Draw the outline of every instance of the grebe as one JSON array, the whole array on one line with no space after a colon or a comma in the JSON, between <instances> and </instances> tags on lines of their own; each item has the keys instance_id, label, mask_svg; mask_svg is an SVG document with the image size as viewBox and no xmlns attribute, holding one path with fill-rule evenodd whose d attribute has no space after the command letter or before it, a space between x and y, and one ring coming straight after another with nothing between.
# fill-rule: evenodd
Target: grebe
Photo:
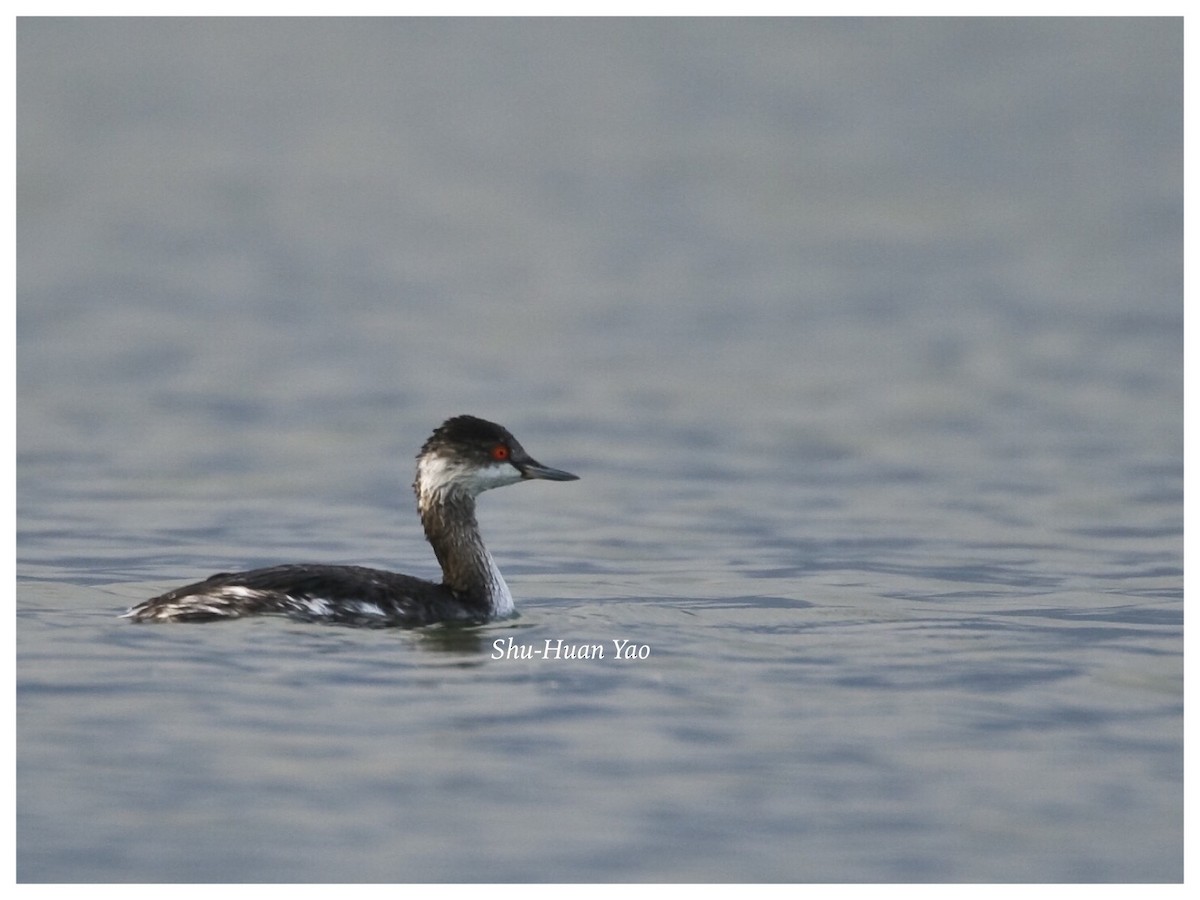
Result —
<instances>
[{"instance_id":1,"label":"grebe","mask_svg":"<svg viewBox=\"0 0 1200 900\"><path fill-rule=\"evenodd\" d=\"M558 481L577 480L578 476L537 463L504 427L466 414L447 420L433 432L419 453L414 487L422 525L444 573L440 584L402 574L356 566L299 564L277 566L240 573L221 573L138 604L123 615L137 622L207 621L251 615L272 614L313 622L412 627L442 622L477 623L511 614L515 608L509 589L478 531L474 500L482 491L531 479Z\"/></svg>"}]
</instances>

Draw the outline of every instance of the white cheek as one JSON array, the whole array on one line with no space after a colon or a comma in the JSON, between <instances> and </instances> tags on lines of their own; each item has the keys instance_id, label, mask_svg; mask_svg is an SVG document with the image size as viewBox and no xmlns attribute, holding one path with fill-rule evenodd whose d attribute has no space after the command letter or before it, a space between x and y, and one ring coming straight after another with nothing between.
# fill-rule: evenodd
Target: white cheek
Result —
<instances>
[{"instance_id":1,"label":"white cheek","mask_svg":"<svg viewBox=\"0 0 1200 900\"><path fill-rule=\"evenodd\" d=\"M495 463L479 470L441 457L432 457L419 460L419 481L427 491L436 492L447 487L456 486L475 493L518 482L523 479L518 470L509 463Z\"/></svg>"},{"instance_id":2,"label":"white cheek","mask_svg":"<svg viewBox=\"0 0 1200 900\"><path fill-rule=\"evenodd\" d=\"M515 483L522 480L521 473L508 463L498 463L473 472L465 479L468 484L480 491Z\"/></svg>"},{"instance_id":3,"label":"white cheek","mask_svg":"<svg viewBox=\"0 0 1200 900\"><path fill-rule=\"evenodd\" d=\"M432 489L436 489L450 485L456 480L457 470L448 460L438 457L424 457L418 462L419 476L418 481Z\"/></svg>"}]
</instances>

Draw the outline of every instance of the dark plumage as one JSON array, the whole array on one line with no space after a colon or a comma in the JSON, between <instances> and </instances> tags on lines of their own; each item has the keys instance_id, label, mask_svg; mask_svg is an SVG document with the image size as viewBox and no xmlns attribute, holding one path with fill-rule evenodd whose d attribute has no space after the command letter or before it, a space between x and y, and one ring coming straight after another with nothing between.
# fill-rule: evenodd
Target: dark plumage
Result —
<instances>
[{"instance_id":1,"label":"dark plumage","mask_svg":"<svg viewBox=\"0 0 1200 900\"><path fill-rule=\"evenodd\" d=\"M505 582L480 537L475 516L475 497L485 490L530 479L575 480L577 476L539 464L504 427L472 416L458 416L443 423L426 441L419 455L414 489L423 526L443 570L443 582L439 584L408 575L357 566L309 564L282 565L239 573L221 573L140 603L124 614L135 621L207 621L251 615L283 615L297 620L360 625L415 627L440 622L473 623L512 613L514 604Z\"/></svg>"}]
</instances>

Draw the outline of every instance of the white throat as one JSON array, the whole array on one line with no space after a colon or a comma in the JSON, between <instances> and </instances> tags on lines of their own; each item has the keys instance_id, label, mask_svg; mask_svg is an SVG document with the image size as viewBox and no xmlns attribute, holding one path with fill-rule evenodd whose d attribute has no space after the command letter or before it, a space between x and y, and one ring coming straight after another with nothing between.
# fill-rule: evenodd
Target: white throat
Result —
<instances>
[{"instance_id":1,"label":"white throat","mask_svg":"<svg viewBox=\"0 0 1200 900\"><path fill-rule=\"evenodd\" d=\"M490 553L485 548L484 552L487 560L489 588L488 592L492 615L499 617L511 615L515 609L513 598L503 577Z\"/></svg>"}]
</instances>

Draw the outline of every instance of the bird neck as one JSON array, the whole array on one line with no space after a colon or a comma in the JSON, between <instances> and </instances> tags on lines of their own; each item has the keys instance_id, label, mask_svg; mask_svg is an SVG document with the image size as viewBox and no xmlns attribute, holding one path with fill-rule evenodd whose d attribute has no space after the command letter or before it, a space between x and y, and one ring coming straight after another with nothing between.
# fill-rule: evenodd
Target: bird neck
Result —
<instances>
[{"instance_id":1,"label":"bird neck","mask_svg":"<svg viewBox=\"0 0 1200 900\"><path fill-rule=\"evenodd\" d=\"M442 568L444 585L460 597L487 605L490 615L504 615L512 612L513 602L509 590L493 558L483 543L475 513L475 497L465 491L444 487L418 494L418 507L425 534Z\"/></svg>"}]
</instances>

